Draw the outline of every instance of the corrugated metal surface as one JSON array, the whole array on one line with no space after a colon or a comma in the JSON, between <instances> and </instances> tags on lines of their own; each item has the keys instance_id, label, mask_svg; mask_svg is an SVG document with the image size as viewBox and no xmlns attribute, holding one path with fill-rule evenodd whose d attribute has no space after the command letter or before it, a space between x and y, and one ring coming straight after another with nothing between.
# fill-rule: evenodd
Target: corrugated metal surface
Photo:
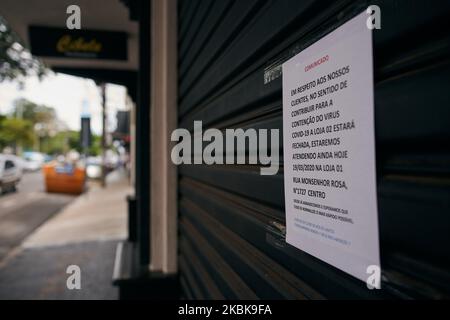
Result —
<instances>
[{"instance_id":1,"label":"corrugated metal surface","mask_svg":"<svg viewBox=\"0 0 450 320\"><path fill-rule=\"evenodd\" d=\"M281 76L278 68L282 62L316 41L371 4L380 5L382 12L382 29L374 31L375 99L378 191L381 251L383 274L382 290L368 290L364 283L287 244L284 237L284 206L283 169L275 176L259 176L259 167L248 165L225 165L221 166L185 165L179 168L179 198L180 270L183 293L186 298L289 298L293 299L411 297L443 298L450 295L450 143L450 37L449 33L450 1L444 1L367 1L259 0L233 1L179 0L179 127L192 129L194 120L202 120L204 128L282 128Z\"/></svg>"}]
</instances>

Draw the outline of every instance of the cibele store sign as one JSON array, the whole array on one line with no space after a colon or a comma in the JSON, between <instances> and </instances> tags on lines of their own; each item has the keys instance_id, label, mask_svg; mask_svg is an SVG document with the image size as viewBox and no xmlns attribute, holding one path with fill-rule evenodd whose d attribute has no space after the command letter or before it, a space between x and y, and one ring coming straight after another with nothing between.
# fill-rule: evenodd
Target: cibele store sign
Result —
<instances>
[{"instance_id":1,"label":"cibele store sign","mask_svg":"<svg viewBox=\"0 0 450 320\"><path fill-rule=\"evenodd\" d=\"M127 60L127 35L123 32L92 30L69 30L65 28L59 28L36 26L30 26L29 31L29 35L32 54L37 56L48 57L91 59Z\"/></svg>"}]
</instances>

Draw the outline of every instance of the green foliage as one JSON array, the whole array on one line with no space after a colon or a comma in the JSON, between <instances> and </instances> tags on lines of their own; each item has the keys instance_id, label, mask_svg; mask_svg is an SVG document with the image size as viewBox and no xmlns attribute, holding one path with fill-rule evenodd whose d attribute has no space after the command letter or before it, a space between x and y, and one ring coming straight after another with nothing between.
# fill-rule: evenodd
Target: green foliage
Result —
<instances>
[{"instance_id":1,"label":"green foliage","mask_svg":"<svg viewBox=\"0 0 450 320\"><path fill-rule=\"evenodd\" d=\"M42 77L47 71L46 67L37 59L33 57L30 53L20 42L21 42L17 35L10 29L5 19L0 16L0 82L7 80L21 79L28 75L35 75Z\"/></svg>"},{"instance_id":2,"label":"green foliage","mask_svg":"<svg viewBox=\"0 0 450 320\"><path fill-rule=\"evenodd\" d=\"M101 147L101 136L93 135L92 138L92 144L88 151L89 155L96 156L100 155L101 153L102 148Z\"/></svg>"},{"instance_id":3,"label":"green foliage","mask_svg":"<svg viewBox=\"0 0 450 320\"><path fill-rule=\"evenodd\" d=\"M48 154L64 154L72 149L77 149L77 145L72 142L71 144L71 137L75 135L76 136L78 132L68 131L64 131L62 132L58 132L55 136L51 137L46 137L41 139L41 152Z\"/></svg>"},{"instance_id":4,"label":"green foliage","mask_svg":"<svg viewBox=\"0 0 450 320\"><path fill-rule=\"evenodd\" d=\"M35 140L35 137L33 129L33 125L30 121L22 119L14 118L3 118L0 123L0 144L2 147L6 146L10 146L17 147L18 145L26 147L32 146Z\"/></svg>"},{"instance_id":5,"label":"green foliage","mask_svg":"<svg viewBox=\"0 0 450 320\"><path fill-rule=\"evenodd\" d=\"M29 122L33 130L34 140L36 143L34 147L37 151L48 152L54 150L62 151L65 148L61 139L54 139L54 136L57 135L59 130L58 125L58 120L54 108L43 105L39 105L25 99L19 99L14 102L13 109L10 116L18 119L22 119Z\"/></svg>"},{"instance_id":6,"label":"green foliage","mask_svg":"<svg viewBox=\"0 0 450 320\"><path fill-rule=\"evenodd\" d=\"M43 105L39 105L26 99L22 98L15 101L14 106L12 113L14 116L28 120L34 124L38 123L49 124L54 122L57 120L56 113L54 108Z\"/></svg>"},{"instance_id":7,"label":"green foliage","mask_svg":"<svg viewBox=\"0 0 450 320\"><path fill-rule=\"evenodd\" d=\"M77 131L68 130L59 132L53 137L48 137L41 139L41 151L45 153L55 155L60 154L64 154L71 150L76 150L81 153L83 152L80 142L80 133ZM91 147L88 151L89 155L95 156L101 154L101 137L94 135L92 140L93 142Z\"/></svg>"},{"instance_id":8,"label":"green foliage","mask_svg":"<svg viewBox=\"0 0 450 320\"><path fill-rule=\"evenodd\" d=\"M71 150L76 150L81 153L83 152L80 142L80 132L71 130L61 130L58 126L56 114L53 108L43 105L39 105L25 99L15 100L13 109L9 117L0 114L0 150L7 146L13 147L16 151L18 146L25 148L33 148L44 153L53 155L64 154ZM92 135L92 145L88 151L89 155L97 156L101 154L101 136Z\"/></svg>"}]
</instances>

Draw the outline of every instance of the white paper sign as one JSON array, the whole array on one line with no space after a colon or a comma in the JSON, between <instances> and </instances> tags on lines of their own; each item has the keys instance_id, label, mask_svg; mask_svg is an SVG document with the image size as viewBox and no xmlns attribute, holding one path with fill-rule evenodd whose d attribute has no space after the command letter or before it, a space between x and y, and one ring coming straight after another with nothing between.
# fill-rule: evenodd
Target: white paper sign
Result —
<instances>
[{"instance_id":1,"label":"white paper sign","mask_svg":"<svg viewBox=\"0 0 450 320\"><path fill-rule=\"evenodd\" d=\"M364 281L368 278L367 268L372 265L379 266L379 249L375 157L372 34L366 25L367 14L363 13L348 22L283 64L283 89L284 165L287 238L288 243Z\"/></svg>"}]
</instances>

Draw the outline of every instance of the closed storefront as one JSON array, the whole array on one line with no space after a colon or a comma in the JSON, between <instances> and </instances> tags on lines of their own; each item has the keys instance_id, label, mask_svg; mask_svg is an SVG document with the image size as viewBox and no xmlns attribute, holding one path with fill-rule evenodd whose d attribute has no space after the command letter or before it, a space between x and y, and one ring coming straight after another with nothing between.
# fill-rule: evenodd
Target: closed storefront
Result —
<instances>
[{"instance_id":1,"label":"closed storefront","mask_svg":"<svg viewBox=\"0 0 450 320\"><path fill-rule=\"evenodd\" d=\"M450 156L449 152L450 128L450 39L447 31L450 15L450 1L440 1L345 1L249 0L243 1L178 0L178 127L193 131L195 121L202 121L203 128L280 129L280 149L271 151L280 153L280 168L276 175L260 175L260 166L248 164L180 165L178 171L178 270L183 298L294 299L366 298L444 298L450 294L450 231ZM368 290L365 283L295 247L286 242L286 229L282 137L283 133L282 64L365 10L370 5L377 5L381 10L381 29L373 29L373 40L376 170L380 252L382 273L380 290Z\"/></svg>"},{"instance_id":2,"label":"closed storefront","mask_svg":"<svg viewBox=\"0 0 450 320\"><path fill-rule=\"evenodd\" d=\"M97 189L96 181L81 180L75 214L60 214L48 227L33 225L33 233L49 232L54 238L55 255L30 249L47 247L47 236L21 235L20 252L7 241L8 253L0 263L0 297L102 298L176 300L173 310L166 303L142 304L152 314L162 307L165 316L277 315L293 302L271 300L359 300L450 299L450 0L112 0L71 2L54 0L35 1L24 11L24 1L0 0L0 42L10 43L3 48L6 63L0 64L0 93L14 91L18 99L0 117L4 124L1 146L49 150L61 174L76 168L72 148L85 152L78 164L92 178L102 178ZM12 234L10 220L24 212L39 213L53 208L53 194L38 195L42 188L23 195L44 204L40 208L5 195L0 201L0 213L5 212L0 232ZM53 107L38 104L40 97L63 97L61 117L81 111L81 137L92 126L92 141L76 141L77 127L65 127L55 115L51 126L38 116L40 108L53 115ZM48 93L36 89L42 62L55 72L86 78L78 86L58 85ZM14 65L29 64L32 92L40 91L31 116L23 99L29 95L20 80L13 91L9 78L19 80L23 71L7 71ZM31 135L17 145L13 117ZM309 304L316 314L336 310ZM32 54L39 58L36 66L27 60ZM194 302L188 300L231 300L224 302ZM95 283L109 289L104 296ZM71 269L82 275L72 278ZM41 281L35 289L34 276ZM258 302L232 300L264 300Z\"/></svg>"}]
</instances>

